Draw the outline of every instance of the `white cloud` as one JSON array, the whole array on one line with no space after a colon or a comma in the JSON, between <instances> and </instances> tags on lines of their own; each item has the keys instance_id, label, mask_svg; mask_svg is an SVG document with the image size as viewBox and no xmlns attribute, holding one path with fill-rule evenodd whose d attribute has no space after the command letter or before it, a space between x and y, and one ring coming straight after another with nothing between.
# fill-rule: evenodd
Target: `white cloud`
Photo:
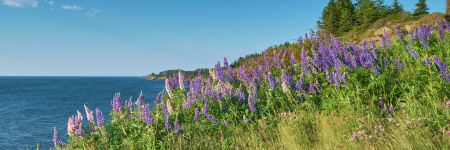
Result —
<instances>
[{"instance_id":1,"label":"white cloud","mask_svg":"<svg viewBox=\"0 0 450 150\"><path fill-rule=\"evenodd\" d=\"M34 7L38 7L38 4L39 2L35 0L2 0L4 5L6 5L16 7L23 7L27 6Z\"/></svg>"},{"instance_id":2,"label":"white cloud","mask_svg":"<svg viewBox=\"0 0 450 150\"><path fill-rule=\"evenodd\" d=\"M87 14L85 15L92 16L96 16L94 15L98 13L102 11L98 9L93 9L93 11L85 13Z\"/></svg>"},{"instance_id":3,"label":"white cloud","mask_svg":"<svg viewBox=\"0 0 450 150\"><path fill-rule=\"evenodd\" d=\"M49 5L53 5L54 3L54 1L49 1L49 3L48 1Z\"/></svg>"},{"instance_id":4,"label":"white cloud","mask_svg":"<svg viewBox=\"0 0 450 150\"><path fill-rule=\"evenodd\" d=\"M63 9L70 9L77 10L81 10L84 8L79 6L73 5L74 6L68 5L64 5L60 7Z\"/></svg>"}]
</instances>

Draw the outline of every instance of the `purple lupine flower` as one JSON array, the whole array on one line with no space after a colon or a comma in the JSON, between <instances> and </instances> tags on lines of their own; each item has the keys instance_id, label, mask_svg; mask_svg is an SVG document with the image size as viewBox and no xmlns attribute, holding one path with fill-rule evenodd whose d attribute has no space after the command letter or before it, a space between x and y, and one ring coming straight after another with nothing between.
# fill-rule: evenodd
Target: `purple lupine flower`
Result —
<instances>
[{"instance_id":1,"label":"purple lupine flower","mask_svg":"<svg viewBox=\"0 0 450 150\"><path fill-rule=\"evenodd\" d=\"M389 108L389 112L391 113L395 112L395 110L393 106L392 107L392 103Z\"/></svg>"},{"instance_id":2,"label":"purple lupine flower","mask_svg":"<svg viewBox=\"0 0 450 150\"><path fill-rule=\"evenodd\" d=\"M206 114L205 117L206 118L210 120L214 125L218 124L218 123L217 119L213 116L209 114Z\"/></svg>"},{"instance_id":3,"label":"purple lupine flower","mask_svg":"<svg viewBox=\"0 0 450 150\"><path fill-rule=\"evenodd\" d=\"M296 69L295 68L295 66L296 62L294 54L291 55L291 60L292 68Z\"/></svg>"},{"instance_id":4,"label":"purple lupine flower","mask_svg":"<svg viewBox=\"0 0 450 150\"><path fill-rule=\"evenodd\" d=\"M336 86L336 87L340 87L339 75L340 74L335 71L333 71L333 81Z\"/></svg>"},{"instance_id":5,"label":"purple lupine flower","mask_svg":"<svg viewBox=\"0 0 450 150\"><path fill-rule=\"evenodd\" d=\"M163 103L161 103L161 105L163 113L163 116L166 120L168 117L168 109L167 109L165 104Z\"/></svg>"},{"instance_id":6,"label":"purple lupine flower","mask_svg":"<svg viewBox=\"0 0 450 150\"><path fill-rule=\"evenodd\" d=\"M420 58L414 50L411 50L413 49L409 46L407 46L408 51L416 60L420 60Z\"/></svg>"},{"instance_id":7,"label":"purple lupine flower","mask_svg":"<svg viewBox=\"0 0 450 150\"><path fill-rule=\"evenodd\" d=\"M118 113L122 113L123 103L122 99L120 97L120 93L116 93L113 99L112 103L112 107L113 109L111 110L118 112Z\"/></svg>"},{"instance_id":8,"label":"purple lupine flower","mask_svg":"<svg viewBox=\"0 0 450 150\"><path fill-rule=\"evenodd\" d=\"M444 30L444 26L437 20L436 21L437 26L438 25L440 30Z\"/></svg>"},{"instance_id":9,"label":"purple lupine flower","mask_svg":"<svg viewBox=\"0 0 450 150\"><path fill-rule=\"evenodd\" d=\"M450 32L450 25L447 20L444 19L444 23L446 27L448 32Z\"/></svg>"},{"instance_id":10,"label":"purple lupine flower","mask_svg":"<svg viewBox=\"0 0 450 150\"><path fill-rule=\"evenodd\" d=\"M411 43L414 43L415 41L415 39L414 30L411 30L410 33Z\"/></svg>"},{"instance_id":11,"label":"purple lupine flower","mask_svg":"<svg viewBox=\"0 0 450 150\"><path fill-rule=\"evenodd\" d=\"M97 123L98 128L99 127L103 126L103 122L104 118L102 113L97 107L96 111Z\"/></svg>"},{"instance_id":12,"label":"purple lupine flower","mask_svg":"<svg viewBox=\"0 0 450 150\"><path fill-rule=\"evenodd\" d=\"M147 105L145 98L142 93L142 90L140 94L140 95L136 101L136 106L139 108L141 108L141 106ZM155 102L158 101L158 98L157 98ZM162 99L162 95L161 98ZM162 102L162 100L160 101Z\"/></svg>"},{"instance_id":13,"label":"purple lupine flower","mask_svg":"<svg viewBox=\"0 0 450 150\"><path fill-rule=\"evenodd\" d=\"M396 58L395 63L398 67L397 70L399 70L404 67L404 65L400 63L401 62L397 59Z\"/></svg>"},{"instance_id":14,"label":"purple lupine flower","mask_svg":"<svg viewBox=\"0 0 450 150\"><path fill-rule=\"evenodd\" d=\"M225 120L223 120L226 127L228 128L230 125L230 123Z\"/></svg>"},{"instance_id":15,"label":"purple lupine flower","mask_svg":"<svg viewBox=\"0 0 450 150\"><path fill-rule=\"evenodd\" d=\"M202 108L202 114L206 115L207 113L208 107L209 106L205 104Z\"/></svg>"},{"instance_id":16,"label":"purple lupine flower","mask_svg":"<svg viewBox=\"0 0 450 150\"><path fill-rule=\"evenodd\" d=\"M171 122L169 117L165 118L165 129L169 129L168 130L172 129L172 126L170 122Z\"/></svg>"},{"instance_id":17,"label":"purple lupine flower","mask_svg":"<svg viewBox=\"0 0 450 150\"><path fill-rule=\"evenodd\" d=\"M404 34L400 32L400 30L398 26L396 26L396 28L399 41L400 40L406 44L410 44L405 40L404 39Z\"/></svg>"},{"instance_id":18,"label":"purple lupine flower","mask_svg":"<svg viewBox=\"0 0 450 150\"><path fill-rule=\"evenodd\" d=\"M178 131L180 127L179 128L179 123L177 117L174 122L174 130L177 131Z\"/></svg>"},{"instance_id":19,"label":"purple lupine flower","mask_svg":"<svg viewBox=\"0 0 450 150\"><path fill-rule=\"evenodd\" d=\"M248 123L248 119L244 114L243 119L245 123Z\"/></svg>"},{"instance_id":20,"label":"purple lupine flower","mask_svg":"<svg viewBox=\"0 0 450 150\"><path fill-rule=\"evenodd\" d=\"M314 82L310 82L309 88L311 93L315 94L314 93L314 87L315 87L313 83Z\"/></svg>"},{"instance_id":21,"label":"purple lupine flower","mask_svg":"<svg viewBox=\"0 0 450 150\"><path fill-rule=\"evenodd\" d=\"M302 93L307 93L304 91L303 82L303 76L301 77L300 78L296 83L296 89L298 92L304 94Z\"/></svg>"},{"instance_id":22,"label":"purple lupine flower","mask_svg":"<svg viewBox=\"0 0 450 150\"><path fill-rule=\"evenodd\" d=\"M434 61L438 66L440 70L441 74L441 75L446 83L450 82L450 75L446 72L447 68L447 65L445 64L441 61L434 55L433 54L433 59Z\"/></svg>"},{"instance_id":23,"label":"purple lupine flower","mask_svg":"<svg viewBox=\"0 0 450 150\"><path fill-rule=\"evenodd\" d=\"M143 120L146 124L151 125L153 124L153 120L151 112L148 107L148 105L144 105L143 111L142 114L142 118Z\"/></svg>"},{"instance_id":24,"label":"purple lupine flower","mask_svg":"<svg viewBox=\"0 0 450 150\"><path fill-rule=\"evenodd\" d=\"M253 98L254 100L253 93L257 93L255 92L257 91L251 91L252 93L249 93L248 104L249 107L252 112L256 112L257 111L254 105Z\"/></svg>"},{"instance_id":25,"label":"purple lupine flower","mask_svg":"<svg viewBox=\"0 0 450 150\"><path fill-rule=\"evenodd\" d=\"M55 148L59 148L57 147L62 146L62 142L60 136L57 131L55 126L54 129L54 135L53 139L55 146Z\"/></svg>"},{"instance_id":26,"label":"purple lupine flower","mask_svg":"<svg viewBox=\"0 0 450 150\"><path fill-rule=\"evenodd\" d=\"M332 78L329 74L329 71L327 70L325 70L326 76L326 78L328 82L332 82Z\"/></svg>"},{"instance_id":27,"label":"purple lupine flower","mask_svg":"<svg viewBox=\"0 0 450 150\"><path fill-rule=\"evenodd\" d=\"M343 84L346 85L347 83L346 76L346 72L344 72L342 76L341 76Z\"/></svg>"},{"instance_id":28,"label":"purple lupine flower","mask_svg":"<svg viewBox=\"0 0 450 150\"><path fill-rule=\"evenodd\" d=\"M220 64L219 60L215 66L215 69L216 75L219 80L221 83L225 83L226 80L225 79L224 72L221 67Z\"/></svg>"},{"instance_id":29,"label":"purple lupine flower","mask_svg":"<svg viewBox=\"0 0 450 150\"><path fill-rule=\"evenodd\" d=\"M193 121L194 119L194 122L198 122L199 115L199 111L198 106L195 110L195 113ZM205 106L206 106L206 105L205 104Z\"/></svg>"},{"instance_id":30,"label":"purple lupine flower","mask_svg":"<svg viewBox=\"0 0 450 150\"><path fill-rule=\"evenodd\" d=\"M273 52L274 54L273 53L274 57L273 59L276 64L278 69L281 69L280 59L277 53L276 52L276 51Z\"/></svg>"},{"instance_id":31,"label":"purple lupine flower","mask_svg":"<svg viewBox=\"0 0 450 150\"><path fill-rule=\"evenodd\" d=\"M425 35L424 34L426 33L419 32L419 33L418 37L422 44L425 48L426 49L428 49L428 45L426 41L425 40Z\"/></svg>"},{"instance_id":32,"label":"purple lupine flower","mask_svg":"<svg viewBox=\"0 0 450 150\"><path fill-rule=\"evenodd\" d=\"M305 47L302 48L301 59L301 68L303 72L303 73L307 74L311 74L310 73L307 69L308 64L306 60L306 52Z\"/></svg>"},{"instance_id":33,"label":"purple lupine flower","mask_svg":"<svg viewBox=\"0 0 450 150\"><path fill-rule=\"evenodd\" d=\"M80 128L77 133L78 136L80 137L84 137L85 135L85 133L83 129L81 128Z\"/></svg>"},{"instance_id":34,"label":"purple lupine flower","mask_svg":"<svg viewBox=\"0 0 450 150\"><path fill-rule=\"evenodd\" d=\"M424 61L426 65L430 66L431 64L431 60L426 56L425 55Z\"/></svg>"},{"instance_id":35,"label":"purple lupine flower","mask_svg":"<svg viewBox=\"0 0 450 150\"><path fill-rule=\"evenodd\" d=\"M276 86L274 82L273 76L272 75L270 71L267 76L268 77L268 81L270 86L270 89L273 90Z\"/></svg>"},{"instance_id":36,"label":"purple lupine flower","mask_svg":"<svg viewBox=\"0 0 450 150\"><path fill-rule=\"evenodd\" d=\"M442 29L440 30L439 31L439 36L441 41L447 40L446 39L443 34L444 31L446 31Z\"/></svg>"},{"instance_id":37,"label":"purple lupine flower","mask_svg":"<svg viewBox=\"0 0 450 150\"><path fill-rule=\"evenodd\" d=\"M378 102L380 107L383 107L384 103L382 98L380 96Z\"/></svg>"},{"instance_id":38,"label":"purple lupine flower","mask_svg":"<svg viewBox=\"0 0 450 150\"><path fill-rule=\"evenodd\" d=\"M264 53L265 64L266 66L266 71L269 71L270 69L270 62L267 56L267 53Z\"/></svg>"},{"instance_id":39,"label":"purple lupine flower","mask_svg":"<svg viewBox=\"0 0 450 150\"><path fill-rule=\"evenodd\" d=\"M131 96L127 104L128 109L129 108L132 107L133 103L132 101L132 97Z\"/></svg>"},{"instance_id":40,"label":"purple lupine flower","mask_svg":"<svg viewBox=\"0 0 450 150\"><path fill-rule=\"evenodd\" d=\"M241 103L244 103L245 99L245 94L243 90L242 91L242 86L239 86L239 88L237 92L235 93L239 94L239 99Z\"/></svg>"}]
</instances>

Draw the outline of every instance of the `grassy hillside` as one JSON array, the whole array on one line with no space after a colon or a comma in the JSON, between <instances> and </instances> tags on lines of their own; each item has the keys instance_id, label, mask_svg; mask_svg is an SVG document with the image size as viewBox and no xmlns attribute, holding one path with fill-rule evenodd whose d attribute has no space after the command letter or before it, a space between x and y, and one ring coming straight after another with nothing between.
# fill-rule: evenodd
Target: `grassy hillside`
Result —
<instances>
[{"instance_id":1,"label":"grassy hillside","mask_svg":"<svg viewBox=\"0 0 450 150\"><path fill-rule=\"evenodd\" d=\"M60 149L287 149L446 149L450 140L450 91L450 71L446 65L450 63L450 31L448 26L434 30L426 26L421 27L412 39L404 34L404 38L395 38L384 33L385 43L365 42L358 46L346 43L329 35L309 41L300 41L300 45L295 44L278 47L266 55L255 56L253 61L245 61L236 66L239 70L232 69L225 63L226 70L222 70L221 64L217 64L209 79L195 78L190 87L172 79L166 82L166 88L155 102L156 108L149 110L146 99L141 95L137 100L123 102L119 95L115 96L111 105L111 120L103 120L98 109L95 121L91 110L87 110L90 123L82 128L79 122L83 118L81 113L69 120L68 129L71 139L60 145L55 129L55 140ZM277 48L284 48L283 52Z\"/></svg>"}]
</instances>

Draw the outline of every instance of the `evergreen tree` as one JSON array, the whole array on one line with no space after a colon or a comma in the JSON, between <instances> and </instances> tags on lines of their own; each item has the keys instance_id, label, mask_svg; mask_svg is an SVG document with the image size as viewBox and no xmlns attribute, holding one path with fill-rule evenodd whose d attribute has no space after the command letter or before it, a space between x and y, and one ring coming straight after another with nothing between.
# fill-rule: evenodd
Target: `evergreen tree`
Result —
<instances>
[{"instance_id":1,"label":"evergreen tree","mask_svg":"<svg viewBox=\"0 0 450 150\"><path fill-rule=\"evenodd\" d=\"M429 10L426 4L426 0L419 0L419 2L414 5L417 7L414 11L412 15L415 17L419 17L426 14L428 14L430 13L426 10Z\"/></svg>"},{"instance_id":2,"label":"evergreen tree","mask_svg":"<svg viewBox=\"0 0 450 150\"><path fill-rule=\"evenodd\" d=\"M343 9L341 12L341 18L339 23L340 25L339 30L338 30L340 34L342 34L352 29L353 25L354 25L353 18L353 13L351 13L350 9Z\"/></svg>"},{"instance_id":3,"label":"evergreen tree","mask_svg":"<svg viewBox=\"0 0 450 150\"><path fill-rule=\"evenodd\" d=\"M404 10L402 5L398 3L398 0L394 0L393 4L391 6L392 8L390 12L392 14L399 14L403 12Z\"/></svg>"},{"instance_id":4,"label":"evergreen tree","mask_svg":"<svg viewBox=\"0 0 450 150\"><path fill-rule=\"evenodd\" d=\"M377 19L387 16L388 14L389 13L386 5L384 5L384 0L376 0L375 3L375 7L378 14L377 15Z\"/></svg>"},{"instance_id":5,"label":"evergreen tree","mask_svg":"<svg viewBox=\"0 0 450 150\"><path fill-rule=\"evenodd\" d=\"M368 25L378 19L379 15L377 11L377 9L375 5L375 2L371 0L358 0L357 3L357 8L355 13L356 15L356 21L358 24L367 25Z\"/></svg>"},{"instance_id":6,"label":"evergreen tree","mask_svg":"<svg viewBox=\"0 0 450 150\"><path fill-rule=\"evenodd\" d=\"M336 14L335 0L330 0L327 6L325 7L323 13L322 11L322 15L321 19L322 19L321 23L322 29L326 30L324 31L327 32L333 32L337 31L339 23L338 19L339 19Z\"/></svg>"}]
</instances>

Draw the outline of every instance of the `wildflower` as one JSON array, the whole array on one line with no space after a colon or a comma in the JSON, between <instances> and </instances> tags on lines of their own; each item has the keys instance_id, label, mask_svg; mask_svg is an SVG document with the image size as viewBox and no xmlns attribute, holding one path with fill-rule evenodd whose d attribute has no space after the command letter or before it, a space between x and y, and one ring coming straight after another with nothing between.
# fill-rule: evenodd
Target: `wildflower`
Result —
<instances>
[{"instance_id":1,"label":"wildflower","mask_svg":"<svg viewBox=\"0 0 450 150\"><path fill-rule=\"evenodd\" d=\"M356 115L355 118L358 118L358 115Z\"/></svg>"},{"instance_id":2,"label":"wildflower","mask_svg":"<svg viewBox=\"0 0 450 150\"><path fill-rule=\"evenodd\" d=\"M392 107L392 103L389 108L389 112L391 113L396 111L395 110L393 106Z\"/></svg>"},{"instance_id":3,"label":"wildflower","mask_svg":"<svg viewBox=\"0 0 450 150\"><path fill-rule=\"evenodd\" d=\"M198 122L199 113L199 109L197 108L195 109L194 122Z\"/></svg>"},{"instance_id":4,"label":"wildflower","mask_svg":"<svg viewBox=\"0 0 450 150\"><path fill-rule=\"evenodd\" d=\"M140 107L147 104L145 100L145 98L142 93L142 90L141 93L137 100L136 99L136 103L137 107L142 108ZM161 98L162 100L162 95Z\"/></svg>"},{"instance_id":5,"label":"wildflower","mask_svg":"<svg viewBox=\"0 0 450 150\"><path fill-rule=\"evenodd\" d=\"M359 125L359 128L362 129L364 127L361 125Z\"/></svg>"},{"instance_id":6,"label":"wildflower","mask_svg":"<svg viewBox=\"0 0 450 150\"><path fill-rule=\"evenodd\" d=\"M348 117L347 117L344 119L348 120Z\"/></svg>"},{"instance_id":7,"label":"wildflower","mask_svg":"<svg viewBox=\"0 0 450 150\"><path fill-rule=\"evenodd\" d=\"M382 131L384 132L385 130L383 127Z\"/></svg>"},{"instance_id":8,"label":"wildflower","mask_svg":"<svg viewBox=\"0 0 450 150\"><path fill-rule=\"evenodd\" d=\"M255 105L254 107L253 101L252 101L254 97L253 96L255 95L251 94L250 93L248 100L248 105L250 109L252 112L256 112L257 111ZM254 91L251 93L256 93L256 91Z\"/></svg>"},{"instance_id":9,"label":"wildflower","mask_svg":"<svg viewBox=\"0 0 450 150\"><path fill-rule=\"evenodd\" d=\"M97 107L96 111L97 123L98 128L99 127L103 126L103 122L104 118L102 113Z\"/></svg>"},{"instance_id":10,"label":"wildflower","mask_svg":"<svg viewBox=\"0 0 450 150\"><path fill-rule=\"evenodd\" d=\"M405 105L402 105L402 107L405 107Z\"/></svg>"},{"instance_id":11,"label":"wildflower","mask_svg":"<svg viewBox=\"0 0 450 150\"><path fill-rule=\"evenodd\" d=\"M319 115L317 115L316 118L319 118Z\"/></svg>"},{"instance_id":12,"label":"wildflower","mask_svg":"<svg viewBox=\"0 0 450 150\"><path fill-rule=\"evenodd\" d=\"M153 120L151 112L148 107L148 105L144 105L143 111L142 114L142 118L145 123L149 125L153 124Z\"/></svg>"},{"instance_id":13,"label":"wildflower","mask_svg":"<svg viewBox=\"0 0 450 150\"><path fill-rule=\"evenodd\" d=\"M169 113L173 113L173 110L171 105L170 100L168 100L166 101L167 107L167 109Z\"/></svg>"},{"instance_id":14,"label":"wildflower","mask_svg":"<svg viewBox=\"0 0 450 150\"><path fill-rule=\"evenodd\" d=\"M420 60L420 58L417 53L413 50L412 49L410 46L407 46L408 51L416 60Z\"/></svg>"},{"instance_id":15,"label":"wildflower","mask_svg":"<svg viewBox=\"0 0 450 150\"><path fill-rule=\"evenodd\" d=\"M411 124L413 122L411 121L406 121L406 123Z\"/></svg>"},{"instance_id":16,"label":"wildflower","mask_svg":"<svg viewBox=\"0 0 450 150\"><path fill-rule=\"evenodd\" d=\"M245 116L243 116L243 119L245 123L248 123L248 118Z\"/></svg>"},{"instance_id":17,"label":"wildflower","mask_svg":"<svg viewBox=\"0 0 450 150\"><path fill-rule=\"evenodd\" d=\"M374 133L378 133L377 129L376 131L375 129Z\"/></svg>"},{"instance_id":18,"label":"wildflower","mask_svg":"<svg viewBox=\"0 0 450 150\"><path fill-rule=\"evenodd\" d=\"M404 67L404 65L400 63L401 62L397 59L395 59L395 63L398 67L397 70L399 70Z\"/></svg>"},{"instance_id":19,"label":"wildflower","mask_svg":"<svg viewBox=\"0 0 450 150\"><path fill-rule=\"evenodd\" d=\"M57 131L55 126L54 129L54 135L53 139L55 146L55 148L59 148L57 147L62 146L62 144L60 136Z\"/></svg>"},{"instance_id":20,"label":"wildflower","mask_svg":"<svg viewBox=\"0 0 450 150\"><path fill-rule=\"evenodd\" d=\"M277 86L274 84L274 80L272 75L270 71L267 76L268 77L268 81L270 86L270 90L271 88L272 90Z\"/></svg>"},{"instance_id":21,"label":"wildflower","mask_svg":"<svg viewBox=\"0 0 450 150\"><path fill-rule=\"evenodd\" d=\"M397 122L396 126L398 127L399 125Z\"/></svg>"},{"instance_id":22,"label":"wildflower","mask_svg":"<svg viewBox=\"0 0 450 150\"><path fill-rule=\"evenodd\" d=\"M172 127L170 123L170 118L168 117L166 118L165 119L165 129L169 129L167 130L172 129Z\"/></svg>"},{"instance_id":23,"label":"wildflower","mask_svg":"<svg viewBox=\"0 0 450 150\"><path fill-rule=\"evenodd\" d=\"M382 137L379 137L380 140Z\"/></svg>"},{"instance_id":24,"label":"wildflower","mask_svg":"<svg viewBox=\"0 0 450 150\"><path fill-rule=\"evenodd\" d=\"M94 122L93 111L92 111L85 105L84 105L87 118L90 122Z\"/></svg>"},{"instance_id":25,"label":"wildflower","mask_svg":"<svg viewBox=\"0 0 450 150\"><path fill-rule=\"evenodd\" d=\"M348 136L344 135L343 134L343 138L346 138Z\"/></svg>"},{"instance_id":26,"label":"wildflower","mask_svg":"<svg viewBox=\"0 0 450 150\"><path fill-rule=\"evenodd\" d=\"M223 120L226 127L228 128L230 125L230 123L225 120Z\"/></svg>"},{"instance_id":27,"label":"wildflower","mask_svg":"<svg viewBox=\"0 0 450 150\"><path fill-rule=\"evenodd\" d=\"M407 110L403 110L402 113L405 113L406 111Z\"/></svg>"},{"instance_id":28,"label":"wildflower","mask_svg":"<svg viewBox=\"0 0 450 150\"><path fill-rule=\"evenodd\" d=\"M180 127L179 128L179 123L177 117L174 122L174 130L177 131L178 131Z\"/></svg>"},{"instance_id":29,"label":"wildflower","mask_svg":"<svg viewBox=\"0 0 450 150\"><path fill-rule=\"evenodd\" d=\"M333 116L336 114L333 112L332 115Z\"/></svg>"},{"instance_id":30,"label":"wildflower","mask_svg":"<svg viewBox=\"0 0 450 150\"><path fill-rule=\"evenodd\" d=\"M172 98L173 100L173 94L170 87L170 83L168 79L166 77L165 83L165 87L168 94L171 100Z\"/></svg>"},{"instance_id":31,"label":"wildflower","mask_svg":"<svg viewBox=\"0 0 450 150\"><path fill-rule=\"evenodd\" d=\"M380 107L383 106L384 103L381 97L380 96L378 102Z\"/></svg>"},{"instance_id":32,"label":"wildflower","mask_svg":"<svg viewBox=\"0 0 450 150\"><path fill-rule=\"evenodd\" d=\"M207 115L205 117L211 121L214 125L218 124L218 123L217 119L213 116L209 114L205 114Z\"/></svg>"},{"instance_id":33,"label":"wildflower","mask_svg":"<svg viewBox=\"0 0 450 150\"><path fill-rule=\"evenodd\" d=\"M126 107L130 108L130 106L131 108L133 104L132 100L132 97L131 96L128 102ZM156 103L155 104L156 106Z\"/></svg>"},{"instance_id":34,"label":"wildflower","mask_svg":"<svg viewBox=\"0 0 450 150\"><path fill-rule=\"evenodd\" d=\"M394 119L391 118L390 117L388 121L390 122Z\"/></svg>"},{"instance_id":35,"label":"wildflower","mask_svg":"<svg viewBox=\"0 0 450 150\"><path fill-rule=\"evenodd\" d=\"M368 138L371 139L374 137L371 135L369 135Z\"/></svg>"}]
</instances>

